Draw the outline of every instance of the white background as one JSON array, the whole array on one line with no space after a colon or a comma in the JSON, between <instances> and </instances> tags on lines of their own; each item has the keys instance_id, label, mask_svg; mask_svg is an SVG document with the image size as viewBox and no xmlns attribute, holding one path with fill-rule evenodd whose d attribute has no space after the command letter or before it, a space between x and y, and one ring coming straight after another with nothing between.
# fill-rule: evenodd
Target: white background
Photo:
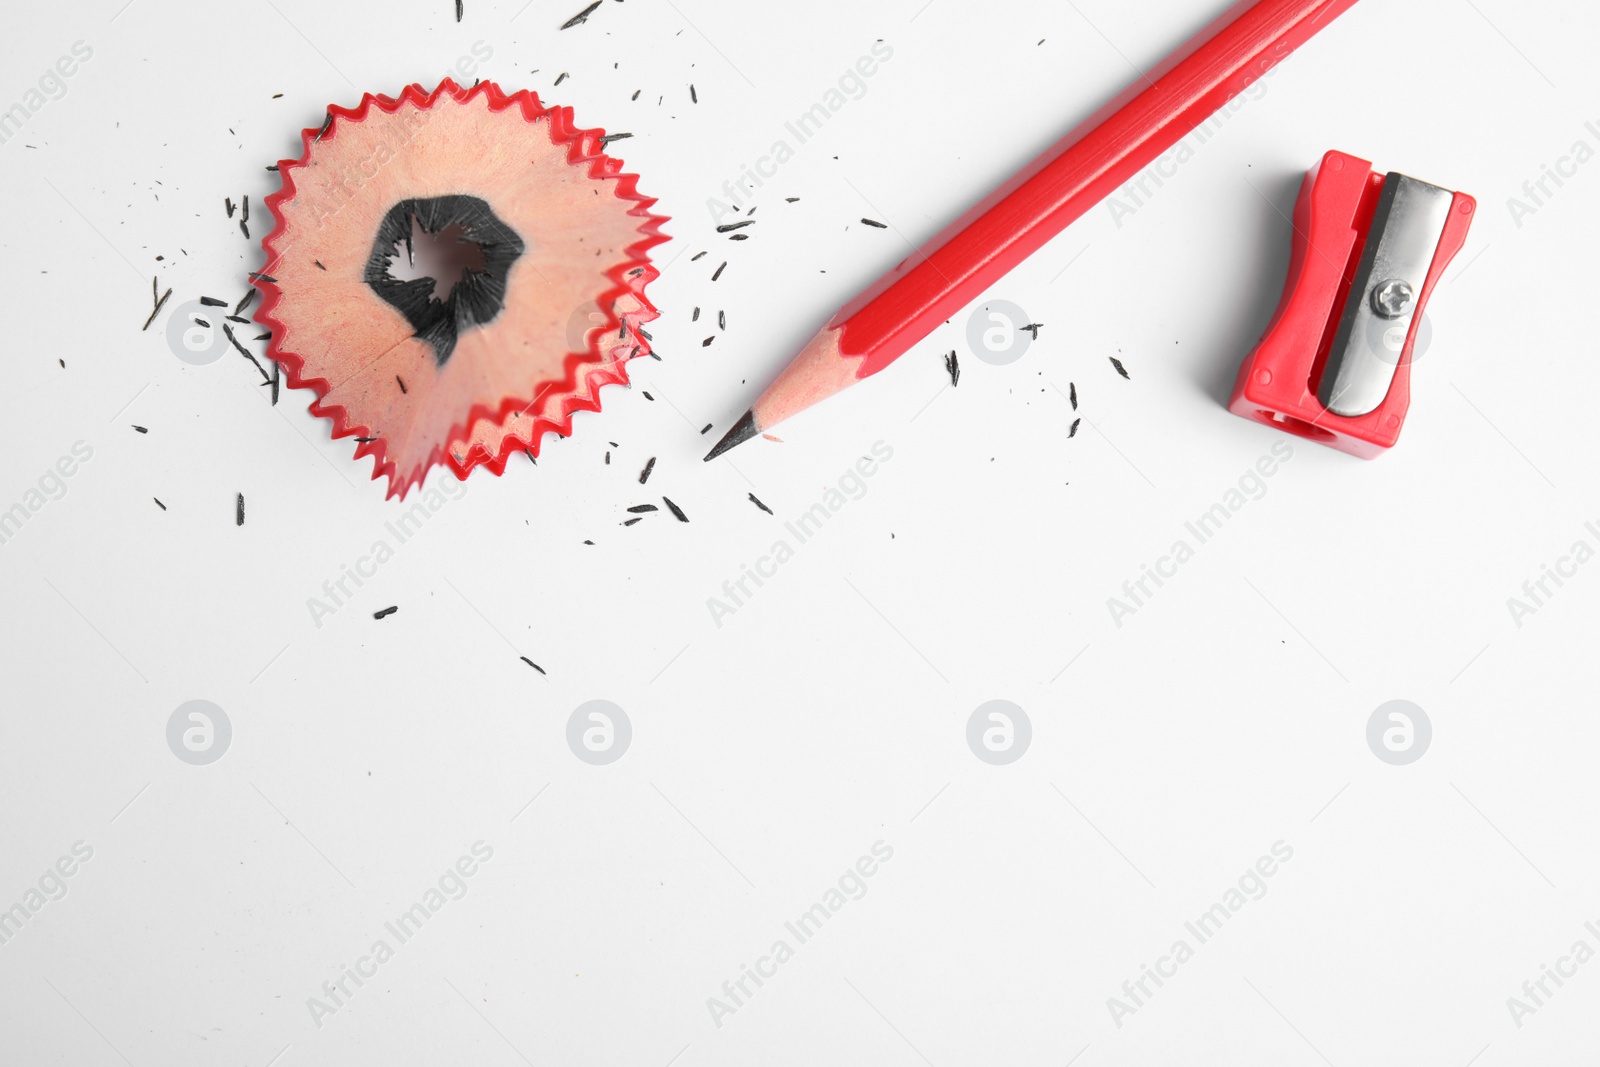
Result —
<instances>
[{"instance_id":1,"label":"white background","mask_svg":"<svg viewBox=\"0 0 1600 1067\"><path fill-rule=\"evenodd\" d=\"M80 839L94 855L0 952L0 1062L24 1064L1008 1063L1549 1064L1592 1056L1600 963L1588 963L1519 1028L1506 1003L1600 921L1595 650L1600 564L1590 563L1518 627L1506 603L1600 521L1594 465L1596 162L1517 224L1506 202L1581 139L1600 149L1595 8L1552 0L1364 0L1300 51L1131 218L1096 209L993 290L1045 325L1023 360L1001 368L970 358L959 316L882 375L710 466L701 454L833 309L1210 19L1219 2L978 4L959 0L759 5L707 0L607 0L585 25L557 30L582 2L468 0L459 25L448 0L94 3L7 5L0 106L10 106L79 39L94 55L0 152L6 354L0 388L0 509L19 501L78 440L94 454L0 551L0 908L16 903ZM306 607L401 511L293 392L274 408L243 358L186 366L147 317L153 275L180 300L242 297L282 158L329 105L437 79L481 41L494 53L478 74L576 108L580 123L634 134L613 146L670 217L652 360L533 466L481 474L320 628ZM1370 464L1294 438L1292 461L1137 614L1115 625L1105 605L1282 437L1223 409L1232 377L1278 300L1299 176L1331 147L1478 196L1469 244L1429 305L1434 329L1400 447ZM706 205L881 38L894 55L759 194L751 241L718 238ZM878 440L894 457L736 614L714 625L707 603ZM345 1006L316 1025L307 1004L479 839L494 856ZM1152 999L1116 1026L1107 1004L1280 839L1294 856ZM894 858L719 1028L707 1005L880 839ZM632 749L608 768L583 764L565 744L568 715L595 697L627 709ZM996 697L1026 709L1034 740L1020 762L993 768L966 747L968 715ZM1422 706L1435 733L1421 761L1390 767L1367 749L1366 720L1391 698ZM224 708L234 737L219 763L190 767L166 747L167 717L191 698ZM666 493L691 516L620 527L626 508ZM248 242L222 205L247 193L255 208ZM954 347L965 371L950 391L941 353ZM1068 383L1085 423L1069 441Z\"/></svg>"}]
</instances>

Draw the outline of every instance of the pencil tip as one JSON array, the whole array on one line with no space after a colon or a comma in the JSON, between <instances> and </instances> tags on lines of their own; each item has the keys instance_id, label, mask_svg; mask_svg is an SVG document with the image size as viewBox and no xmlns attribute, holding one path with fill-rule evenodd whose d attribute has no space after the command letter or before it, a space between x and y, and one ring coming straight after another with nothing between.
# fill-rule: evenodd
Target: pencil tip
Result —
<instances>
[{"instance_id":1,"label":"pencil tip","mask_svg":"<svg viewBox=\"0 0 1600 1067\"><path fill-rule=\"evenodd\" d=\"M755 422L753 410L749 410L739 420L703 459L708 462L754 436L759 432Z\"/></svg>"}]
</instances>

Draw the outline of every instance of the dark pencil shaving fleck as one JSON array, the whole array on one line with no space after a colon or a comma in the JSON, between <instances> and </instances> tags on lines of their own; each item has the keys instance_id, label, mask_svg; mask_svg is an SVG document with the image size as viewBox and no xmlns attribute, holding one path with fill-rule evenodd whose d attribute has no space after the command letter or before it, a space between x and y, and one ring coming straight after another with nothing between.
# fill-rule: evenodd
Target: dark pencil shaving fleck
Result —
<instances>
[{"instance_id":1,"label":"dark pencil shaving fleck","mask_svg":"<svg viewBox=\"0 0 1600 1067\"><path fill-rule=\"evenodd\" d=\"M716 233L729 233L750 226L754 224L754 220L748 219L737 222L716 226Z\"/></svg>"},{"instance_id":2,"label":"dark pencil shaving fleck","mask_svg":"<svg viewBox=\"0 0 1600 1067\"><path fill-rule=\"evenodd\" d=\"M643 516L638 516L625 520L621 525L625 527L630 526L642 521Z\"/></svg>"},{"instance_id":3,"label":"dark pencil shaving fleck","mask_svg":"<svg viewBox=\"0 0 1600 1067\"><path fill-rule=\"evenodd\" d=\"M1039 332L1042 327L1043 323L1030 323L1021 327L1022 330L1026 330L1030 332L1033 340L1037 341Z\"/></svg>"},{"instance_id":4,"label":"dark pencil shaving fleck","mask_svg":"<svg viewBox=\"0 0 1600 1067\"><path fill-rule=\"evenodd\" d=\"M642 514L659 510L657 506L652 504L644 504L630 507L626 510L630 513Z\"/></svg>"},{"instance_id":5,"label":"dark pencil shaving fleck","mask_svg":"<svg viewBox=\"0 0 1600 1067\"><path fill-rule=\"evenodd\" d=\"M227 338L237 351L251 362L262 376L264 384L270 384L271 378L252 353L237 340L230 326L223 324L223 330Z\"/></svg>"},{"instance_id":6,"label":"dark pencil shaving fleck","mask_svg":"<svg viewBox=\"0 0 1600 1067\"><path fill-rule=\"evenodd\" d=\"M231 314L226 317L229 321L244 324L250 324L250 320L240 316Z\"/></svg>"},{"instance_id":7,"label":"dark pencil shaving fleck","mask_svg":"<svg viewBox=\"0 0 1600 1067\"><path fill-rule=\"evenodd\" d=\"M271 165L266 165L265 170L272 172L279 172L279 167L276 163Z\"/></svg>"},{"instance_id":8,"label":"dark pencil shaving fleck","mask_svg":"<svg viewBox=\"0 0 1600 1067\"><path fill-rule=\"evenodd\" d=\"M644 466L639 476L639 484L645 484L650 476L656 461L656 457L651 457Z\"/></svg>"},{"instance_id":9,"label":"dark pencil shaving fleck","mask_svg":"<svg viewBox=\"0 0 1600 1067\"><path fill-rule=\"evenodd\" d=\"M254 280L272 284L276 284L278 280L274 277L263 273L255 272L248 272L248 276Z\"/></svg>"},{"instance_id":10,"label":"dark pencil shaving fleck","mask_svg":"<svg viewBox=\"0 0 1600 1067\"><path fill-rule=\"evenodd\" d=\"M226 301L206 296L202 296L199 301L203 306L218 307L227 307Z\"/></svg>"},{"instance_id":11,"label":"dark pencil shaving fleck","mask_svg":"<svg viewBox=\"0 0 1600 1067\"><path fill-rule=\"evenodd\" d=\"M403 394L407 394L407 389L403 381L397 373L396 376L396 380Z\"/></svg>"},{"instance_id":12,"label":"dark pencil shaving fleck","mask_svg":"<svg viewBox=\"0 0 1600 1067\"><path fill-rule=\"evenodd\" d=\"M144 324L142 328L142 332L147 330L166 302L173 292L172 288L169 287L161 296L157 301L154 308Z\"/></svg>"},{"instance_id":13,"label":"dark pencil shaving fleck","mask_svg":"<svg viewBox=\"0 0 1600 1067\"><path fill-rule=\"evenodd\" d=\"M167 508L159 499L153 497L154 502L165 512Z\"/></svg>"},{"instance_id":14,"label":"dark pencil shaving fleck","mask_svg":"<svg viewBox=\"0 0 1600 1067\"><path fill-rule=\"evenodd\" d=\"M546 675L547 672L541 667L526 656L518 656L521 660L537 671L542 675ZM585 544L592 544L592 541L586 541Z\"/></svg>"},{"instance_id":15,"label":"dark pencil shaving fleck","mask_svg":"<svg viewBox=\"0 0 1600 1067\"><path fill-rule=\"evenodd\" d=\"M715 335L707 337L702 343L703 348L711 345L715 339Z\"/></svg>"},{"instance_id":16,"label":"dark pencil shaving fleck","mask_svg":"<svg viewBox=\"0 0 1600 1067\"><path fill-rule=\"evenodd\" d=\"M1081 422L1081 418L1075 418L1069 429L1068 437L1070 439L1076 436Z\"/></svg>"},{"instance_id":17,"label":"dark pencil shaving fleck","mask_svg":"<svg viewBox=\"0 0 1600 1067\"><path fill-rule=\"evenodd\" d=\"M592 546L596 543L591 540L587 539L582 542L586 545Z\"/></svg>"},{"instance_id":18,"label":"dark pencil shaving fleck","mask_svg":"<svg viewBox=\"0 0 1600 1067\"><path fill-rule=\"evenodd\" d=\"M236 526L243 526L245 517L245 504L242 492L236 495Z\"/></svg>"},{"instance_id":19,"label":"dark pencil shaving fleck","mask_svg":"<svg viewBox=\"0 0 1600 1067\"><path fill-rule=\"evenodd\" d=\"M1131 380L1130 376L1120 359L1114 356L1108 357L1111 363L1119 375L1126 379Z\"/></svg>"},{"instance_id":20,"label":"dark pencil shaving fleck","mask_svg":"<svg viewBox=\"0 0 1600 1067\"><path fill-rule=\"evenodd\" d=\"M645 399L653 402L654 398L649 391L643 390L641 392Z\"/></svg>"},{"instance_id":21,"label":"dark pencil shaving fleck","mask_svg":"<svg viewBox=\"0 0 1600 1067\"><path fill-rule=\"evenodd\" d=\"M691 262L697 261L707 255L707 251L703 251L691 257Z\"/></svg>"},{"instance_id":22,"label":"dark pencil shaving fleck","mask_svg":"<svg viewBox=\"0 0 1600 1067\"><path fill-rule=\"evenodd\" d=\"M1075 383L1069 381L1069 399L1072 410L1076 411L1078 408L1078 401Z\"/></svg>"},{"instance_id":23,"label":"dark pencil shaving fleck","mask_svg":"<svg viewBox=\"0 0 1600 1067\"><path fill-rule=\"evenodd\" d=\"M601 147L605 146L616 140L627 139L634 135L630 132L619 133L606 135L599 138L599 143Z\"/></svg>"},{"instance_id":24,"label":"dark pencil shaving fleck","mask_svg":"<svg viewBox=\"0 0 1600 1067\"><path fill-rule=\"evenodd\" d=\"M561 25L560 30L566 30L585 23L593 12L601 6L602 0L595 0L580 12L569 19Z\"/></svg>"},{"instance_id":25,"label":"dark pencil shaving fleck","mask_svg":"<svg viewBox=\"0 0 1600 1067\"><path fill-rule=\"evenodd\" d=\"M636 101L643 90L636 90L630 99Z\"/></svg>"},{"instance_id":26,"label":"dark pencil shaving fleck","mask_svg":"<svg viewBox=\"0 0 1600 1067\"><path fill-rule=\"evenodd\" d=\"M353 439L358 443L372 443L380 439L377 437L357 437Z\"/></svg>"},{"instance_id":27,"label":"dark pencil shaving fleck","mask_svg":"<svg viewBox=\"0 0 1600 1067\"><path fill-rule=\"evenodd\" d=\"M611 454L609 450L604 455L604 465L610 465L611 459Z\"/></svg>"},{"instance_id":28,"label":"dark pencil shaving fleck","mask_svg":"<svg viewBox=\"0 0 1600 1067\"><path fill-rule=\"evenodd\" d=\"M142 434L147 434L148 430L146 427L134 424L132 427L134 429L138 432Z\"/></svg>"},{"instance_id":29,"label":"dark pencil shaving fleck","mask_svg":"<svg viewBox=\"0 0 1600 1067\"><path fill-rule=\"evenodd\" d=\"M702 436L711 430L713 425L708 423L700 432Z\"/></svg>"},{"instance_id":30,"label":"dark pencil shaving fleck","mask_svg":"<svg viewBox=\"0 0 1600 1067\"><path fill-rule=\"evenodd\" d=\"M246 221L242 219L239 222L239 226L244 236L248 239L250 238L250 233Z\"/></svg>"},{"instance_id":31,"label":"dark pencil shaving fleck","mask_svg":"<svg viewBox=\"0 0 1600 1067\"><path fill-rule=\"evenodd\" d=\"M250 217L249 197L246 194L241 201L241 220L247 222Z\"/></svg>"},{"instance_id":32,"label":"dark pencil shaving fleck","mask_svg":"<svg viewBox=\"0 0 1600 1067\"><path fill-rule=\"evenodd\" d=\"M261 341L270 340L272 336L271 331L267 331L253 337L252 340Z\"/></svg>"},{"instance_id":33,"label":"dark pencil shaving fleck","mask_svg":"<svg viewBox=\"0 0 1600 1067\"><path fill-rule=\"evenodd\" d=\"M271 390L271 403L274 407L278 402L280 393L281 369L281 364L275 360L273 364L274 367Z\"/></svg>"},{"instance_id":34,"label":"dark pencil shaving fleck","mask_svg":"<svg viewBox=\"0 0 1600 1067\"><path fill-rule=\"evenodd\" d=\"M700 312L700 308L697 306L693 308L691 319L692 323L693 322L698 320Z\"/></svg>"},{"instance_id":35,"label":"dark pencil shaving fleck","mask_svg":"<svg viewBox=\"0 0 1600 1067\"><path fill-rule=\"evenodd\" d=\"M684 512L673 502L668 498L663 496L663 501L671 512L680 522L687 523L690 521Z\"/></svg>"},{"instance_id":36,"label":"dark pencil shaving fleck","mask_svg":"<svg viewBox=\"0 0 1600 1067\"><path fill-rule=\"evenodd\" d=\"M455 0L455 17L458 24L462 21L464 13L464 4L463 0Z\"/></svg>"},{"instance_id":37,"label":"dark pencil shaving fleck","mask_svg":"<svg viewBox=\"0 0 1600 1067\"><path fill-rule=\"evenodd\" d=\"M945 368L950 377L952 387L956 387L959 381L960 371L957 352L953 349L944 358L944 362Z\"/></svg>"},{"instance_id":38,"label":"dark pencil shaving fleck","mask_svg":"<svg viewBox=\"0 0 1600 1067\"><path fill-rule=\"evenodd\" d=\"M242 299L237 303L233 310L233 315L240 315L245 308L248 307L258 294L258 289L250 288Z\"/></svg>"},{"instance_id":39,"label":"dark pencil shaving fleck","mask_svg":"<svg viewBox=\"0 0 1600 1067\"><path fill-rule=\"evenodd\" d=\"M738 233L729 236L729 241L744 241L749 239L749 234Z\"/></svg>"},{"instance_id":40,"label":"dark pencil shaving fleck","mask_svg":"<svg viewBox=\"0 0 1600 1067\"><path fill-rule=\"evenodd\" d=\"M559 86L568 76L568 72L564 72L558 76L554 83L555 86Z\"/></svg>"},{"instance_id":41,"label":"dark pencil shaving fleck","mask_svg":"<svg viewBox=\"0 0 1600 1067\"><path fill-rule=\"evenodd\" d=\"M800 198L796 197L785 197L786 202L790 203L799 202Z\"/></svg>"},{"instance_id":42,"label":"dark pencil shaving fleck","mask_svg":"<svg viewBox=\"0 0 1600 1067\"><path fill-rule=\"evenodd\" d=\"M711 279L714 282L718 280L727 265L725 260L717 269L714 273Z\"/></svg>"},{"instance_id":43,"label":"dark pencil shaving fleck","mask_svg":"<svg viewBox=\"0 0 1600 1067\"><path fill-rule=\"evenodd\" d=\"M211 323L207 320L198 316L194 316L194 321L201 326L209 329L211 327Z\"/></svg>"},{"instance_id":44,"label":"dark pencil shaving fleck","mask_svg":"<svg viewBox=\"0 0 1600 1067\"><path fill-rule=\"evenodd\" d=\"M698 104L698 99L697 92L694 84L692 82L689 87L692 102Z\"/></svg>"},{"instance_id":45,"label":"dark pencil shaving fleck","mask_svg":"<svg viewBox=\"0 0 1600 1067\"><path fill-rule=\"evenodd\" d=\"M875 228L887 229L888 228L886 224L872 219L863 217L860 222Z\"/></svg>"},{"instance_id":46,"label":"dark pencil shaving fleck","mask_svg":"<svg viewBox=\"0 0 1600 1067\"><path fill-rule=\"evenodd\" d=\"M774 514L771 509L767 506L752 492L748 494L749 500L762 511L770 515Z\"/></svg>"},{"instance_id":47,"label":"dark pencil shaving fleck","mask_svg":"<svg viewBox=\"0 0 1600 1067\"><path fill-rule=\"evenodd\" d=\"M225 197L225 206L227 217L231 219L234 216L235 206L231 199Z\"/></svg>"},{"instance_id":48,"label":"dark pencil shaving fleck","mask_svg":"<svg viewBox=\"0 0 1600 1067\"><path fill-rule=\"evenodd\" d=\"M391 606L380 610L374 613L372 617L376 620L380 620L399 611L397 606Z\"/></svg>"},{"instance_id":49,"label":"dark pencil shaving fleck","mask_svg":"<svg viewBox=\"0 0 1600 1067\"><path fill-rule=\"evenodd\" d=\"M327 268L318 260L314 260L314 264L320 269L326 271Z\"/></svg>"}]
</instances>

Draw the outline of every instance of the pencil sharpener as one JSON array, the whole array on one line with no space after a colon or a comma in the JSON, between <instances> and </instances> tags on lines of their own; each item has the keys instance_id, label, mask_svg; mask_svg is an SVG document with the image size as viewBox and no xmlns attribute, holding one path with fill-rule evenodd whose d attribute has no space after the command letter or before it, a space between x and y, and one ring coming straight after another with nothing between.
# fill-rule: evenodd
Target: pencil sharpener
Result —
<instances>
[{"instance_id":1,"label":"pencil sharpener","mask_svg":"<svg viewBox=\"0 0 1600 1067\"><path fill-rule=\"evenodd\" d=\"M1364 458L1378 457L1397 442L1410 401L1410 367L1427 300L1446 267L1463 246L1477 204L1473 198L1396 173L1374 173L1368 160L1331 150L1305 178L1295 206L1291 258L1283 296L1261 340L1242 363L1229 403L1229 411Z\"/></svg>"}]
</instances>

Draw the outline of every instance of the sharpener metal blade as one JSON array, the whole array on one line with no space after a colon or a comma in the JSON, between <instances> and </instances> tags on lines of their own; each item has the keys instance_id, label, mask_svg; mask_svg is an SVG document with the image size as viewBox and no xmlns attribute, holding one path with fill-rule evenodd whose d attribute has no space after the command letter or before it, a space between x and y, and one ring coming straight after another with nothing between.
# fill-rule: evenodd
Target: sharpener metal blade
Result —
<instances>
[{"instance_id":1,"label":"sharpener metal blade","mask_svg":"<svg viewBox=\"0 0 1600 1067\"><path fill-rule=\"evenodd\" d=\"M1454 193L1393 171L1386 175L1368 235L1318 389L1318 399L1329 411L1348 417L1364 415L1380 407L1388 393L1420 302L1426 280L1453 204Z\"/></svg>"}]
</instances>

